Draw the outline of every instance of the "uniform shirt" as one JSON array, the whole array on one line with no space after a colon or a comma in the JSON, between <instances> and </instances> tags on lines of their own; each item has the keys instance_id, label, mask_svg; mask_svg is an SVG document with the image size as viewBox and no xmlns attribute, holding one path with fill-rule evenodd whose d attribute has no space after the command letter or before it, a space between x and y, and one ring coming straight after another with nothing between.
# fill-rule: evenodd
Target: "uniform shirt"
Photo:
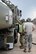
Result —
<instances>
[{"instance_id":1,"label":"uniform shirt","mask_svg":"<svg viewBox=\"0 0 36 54\"><path fill-rule=\"evenodd\" d=\"M32 30L33 28L32 27L34 26L33 23L29 22L28 22L24 23L24 24L23 28L25 25L25 30L27 34L27 35L32 34Z\"/></svg>"}]
</instances>

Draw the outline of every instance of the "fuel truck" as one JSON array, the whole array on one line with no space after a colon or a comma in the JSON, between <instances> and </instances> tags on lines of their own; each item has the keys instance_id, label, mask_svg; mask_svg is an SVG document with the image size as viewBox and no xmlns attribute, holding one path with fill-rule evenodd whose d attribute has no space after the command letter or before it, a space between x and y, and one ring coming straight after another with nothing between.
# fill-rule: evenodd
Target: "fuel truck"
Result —
<instances>
[{"instance_id":1,"label":"fuel truck","mask_svg":"<svg viewBox=\"0 0 36 54\"><path fill-rule=\"evenodd\" d=\"M0 5L0 49L3 48L12 49L14 44L14 36L13 38L14 34L14 28L12 27L13 25L13 13L11 9L8 7L10 6L8 6L3 2L1 0ZM3 0L3 1L4 1L5 0Z\"/></svg>"},{"instance_id":2,"label":"fuel truck","mask_svg":"<svg viewBox=\"0 0 36 54\"><path fill-rule=\"evenodd\" d=\"M8 49L13 49L14 48L14 43L17 43L17 40L18 38L17 38L17 35L14 34L17 34L16 31L18 32L19 28L18 24L15 23L17 21L18 22L17 17L18 17L18 15L17 12L16 12L17 10L15 10L17 8L15 7L16 6L11 3L10 1L7 0L1 0L1 2L0 2L0 50L1 48L4 48L8 50ZM19 15L20 15L20 14ZM16 19L15 19L16 18ZM17 38L17 39L16 38Z\"/></svg>"}]
</instances>

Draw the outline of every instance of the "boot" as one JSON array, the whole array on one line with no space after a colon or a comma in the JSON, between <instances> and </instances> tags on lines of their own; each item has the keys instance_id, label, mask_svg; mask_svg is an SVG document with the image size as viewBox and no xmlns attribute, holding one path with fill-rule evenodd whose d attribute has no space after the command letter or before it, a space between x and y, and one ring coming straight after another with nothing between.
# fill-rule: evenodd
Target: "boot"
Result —
<instances>
[{"instance_id":1,"label":"boot","mask_svg":"<svg viewBox=\"0 0 36 54\"><path fill-rule=\"evenodd\" d=\"M29 48L28 52L31 52L31 48Z\"/></svg>"},{"instance_id":2,"label":"boot","mask_svg":"<svg viewBox=\"0 0 36 54\"><path fill-rule=\"evenodd\" d=\"M20 49L23 49L23 46L20 46Z\"/></svg>"},{"instance_id":3,"label":"boot","mask_svg":"<svg viewBox=\"0 0 36 54\"><path fill-rule=\"evenodd\" d=\"M24 50L25 54L27 52L25 48Z\"/></svg>"}]
</instances>

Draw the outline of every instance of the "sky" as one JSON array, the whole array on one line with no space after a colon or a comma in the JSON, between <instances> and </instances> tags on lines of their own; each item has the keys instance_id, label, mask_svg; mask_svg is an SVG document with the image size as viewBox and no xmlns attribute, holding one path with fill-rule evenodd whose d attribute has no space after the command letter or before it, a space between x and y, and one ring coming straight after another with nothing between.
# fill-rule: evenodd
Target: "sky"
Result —
<instances>
[{"instance_id":1,"label":"sky","mask_svg":"<svg viewBox=\"0 0 36 54\"><path fill-rule=\"evenodd\" d=\"M20 18L28 19L26 18L31 18L32 19L36 18L36 0L9 0L13 2L12 3L16 5L17 7L18 5L18 8L22 10L22 17Z\"/></svg>"},{"instance_id":2,"label":"sky","mask_svg":"<svg viewBox=\"0 0 36 54\"><path fill-rule=\"evenodd\" d=\"M36 0L10 0L12 3L13 4L19 8L21 11L22 9L22 15L21 20L23 18L24 19L31 18L32 19L36 18Z\"/></svg>"}]
</instances>

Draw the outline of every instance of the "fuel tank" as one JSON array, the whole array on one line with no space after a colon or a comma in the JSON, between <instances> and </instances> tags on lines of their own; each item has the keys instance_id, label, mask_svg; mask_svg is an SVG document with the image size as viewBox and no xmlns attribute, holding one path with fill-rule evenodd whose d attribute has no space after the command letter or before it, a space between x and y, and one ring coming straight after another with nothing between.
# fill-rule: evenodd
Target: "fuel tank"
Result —
<instances>
[{"instance_id":1,"label":"fuel tank","mask_svg":"<svg viewBox=\"0 0 36 54\"><path fill-rule=\"evenodd\" d=\"M13 19L12 14L13 14L11 10L7 5L2 2L0 2L0 29L6 28L10 27L13 23Z\"/></svg>"}]
</instances>

